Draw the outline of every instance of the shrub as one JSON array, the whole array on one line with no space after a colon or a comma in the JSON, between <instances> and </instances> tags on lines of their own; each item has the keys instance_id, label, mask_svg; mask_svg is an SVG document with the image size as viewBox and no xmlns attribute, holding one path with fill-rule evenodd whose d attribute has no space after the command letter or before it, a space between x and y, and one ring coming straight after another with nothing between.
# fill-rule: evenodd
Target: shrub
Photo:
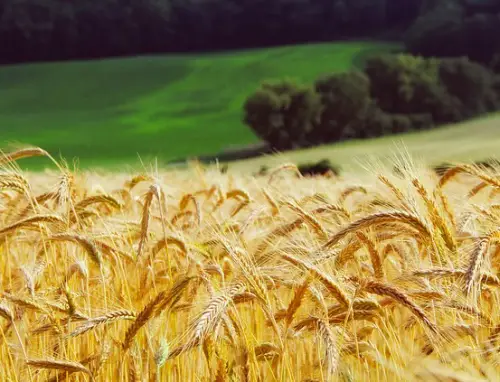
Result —
<instances>
[{"instance_id":1,"label":"shrub","mask_svg":"<svg viewBox=\"0 0 500 382\"><path fill-rule=\"evenodd\" d=\"M392 121L392 133L399 133L408 132L412 130L413 126L412 127L412 122L409 116L407 115L403 115L397 114L399 115L394 115L390 116Z\"/></svg>"},{"instance_id":2,"label":"shrub","mask_svg":"<svg viewBox=\"0 0 500 382\"><path fill-rule=\"evenodd\" d=\"M412 129L415 130L424 130L429 129L434 127L434 124L433 119L431 114L427 113L423 113L419 114L414 114L408 115L409 120L410 118Z\"/></svg>"},{"instance_id":3,"label":"shrub","mask_svg":"<svg viewBox=\"0 0 500 382\"><path fill-rule=\"evenodd\" d=\"M340 173L340 168L331 164L330 160L326 159L323 159L315 163L311 163L299 164L297 167L302 176L315 176L319 175L321 176L334 175L338 176Z\"/></svg>"},{"instance_id":4,"label":"shrub","mask_svg":"<svg viewBox=\"0 0 500 382\"><path fill-rule=\"evenodd\" d=\"M363 133L359 134L358 138L364 138L381 136L391 134L392 132L392 119L390 115L374 105L370 109L370 111L366 114L364 122L364 128L359 131Z\"/></svg>"},{"instance_id":5,"label":"shrub","mask_svg":"<svg viewBox=\"0 0 500 382\"><path fill-rule=\"evenodd\" d=\"M267 165L261 165L258 172L257 172L252 175L257 176L263 176L268 175L270 169L269 168Z\"/></svg>"},{"instance_id":6,"label":"shrub","mask_svg":"<svg viewBox=\"0 0 500 382\"><path fill-rule=\"evenodd\" d=\"M492 85L493 90L495 93L497 97L497 99L500 99L500 75L496 75L494 79L493 86Z\"/></svg>"},{"instance_id":7,"label":"shrub","mask_svg":"<svg viewBox=\"0 0 500 382\"><path fill-rule=\"evenodd\" d=\"M358 135L357 131L371 105L370 88L370 82L368 78L364 73L357 71L352 71L346 73L336 74L321 78L315 83L315 89L320 96L323 107L319 125L316 131L315 139L324 142L330 142L355 137Z\"/></svg>"},{"instance_id":8,"label":"shrub","mask_svg":"<svg viewBox=\"0 0 500 382\"><path fill-rule=\"evenodd\" d=\"M469 118L479 114L495 110L500 107L500 102L493 88L494 78L494 73L484 66L471 61L466 57L455 59L442 59L439 66L439 78L448 93L459 100L462 113L462 118Z\"/></svg>"},{"instance_id":9,"label":"shrub","mask_svg":"<svg viewBox=\"0 0 500 382\"><path fill-rule=\"evenodd\" d=\"M392 114L430 114L435 123L445 123L458 121L464 119L463 106L458 97L452 96L441 80L441 74L446 72L446 64L442 65L440 60L434 59L428 59L406 55L372 57L367 62L365 70L371 81L371 94L381 109Z\"/></svg>"},{"instance_id":10,"label":"shrub","mask_svg":"<svg viewBox=\"0 0 500 382\"><path fill-rule=\"evenodd\" d=\"M393 113L411 113L428 111L421 98L428 98L429 95L434 93L438 82L438 60L427 60L420 57L415 57L408 55L382 55L370 57L366 62L365 71L371 82L371 93L379 106L385 111Z\"/></svg>"},{"instance_id":11,"label":"shrub","mask_svg":"<svg viewBox=\"0 0 500 382\"><path fill-rule=\"evenodd\" d=\"M495 73L499 75L500 75L500 53L497 53L493 58L490 64L490 69Z\"/></svg>"},{"instance_id":12,"label":"shrub","mask_svg":"<svg viewBox=\"0 0 500 382\"><path fill-rule=\"evenodd\" d=\"M288 81L272 84L265 84L246 100L244 107L245 114L244 119L245 123L250 126L259 137L266 141L275 149L282 150L307 145L315 123L319 119L321 111L321 100L312 88L297 85Z\"/></svg>"},{"instance_id":13,"label":"shrub","mask_svg":"<svg viewBox=\"0 0 500 382\"><path fill-rule=\"evenodd\" d=\"M364 123L365 136L359 136L358 138L374 137L407 132L415 130L422 130L431 128L434 126L432 116L429 114L390 114L378 108L374 107L367 116Z\"/></svg>"}]
</instances>

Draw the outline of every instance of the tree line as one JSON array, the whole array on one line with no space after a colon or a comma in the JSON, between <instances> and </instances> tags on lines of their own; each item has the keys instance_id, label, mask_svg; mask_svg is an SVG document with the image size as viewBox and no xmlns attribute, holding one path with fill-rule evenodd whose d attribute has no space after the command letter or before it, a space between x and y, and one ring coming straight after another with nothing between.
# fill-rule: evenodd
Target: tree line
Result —
<instances>
[{"instance_id":1,"label":"tree line","mask_svg":"<svg viewBox=\"0 0 500 382\"><path fill-rule=\"evenodd\" d=\"M78 1L56 0L0 0L0 63L9 63L29 61L80 59L152 53L209 51L239 48L259 47L356 37L367 37L382 32L407 26L418 16L424 0L393 1L389 0L92 0Z\"/></svg>"},{"instance_id":2,"label":"tree line","mask_svg":"<svg viewBox=\"0 0 500 382\"><path fill-rule=\"evenodd\" d=\"M0 63L13 63L31 61L86 59L116 56L163 53L197 52L262 47L289 44L325 41L348 38L391 37L402 39L410 53L427 56L451 57L465 56L480 62L488 62L500 49L500 4L500 0L241 0L94 0L72 2L65 0L0 0Z\"/></svg>"}]
</instances>

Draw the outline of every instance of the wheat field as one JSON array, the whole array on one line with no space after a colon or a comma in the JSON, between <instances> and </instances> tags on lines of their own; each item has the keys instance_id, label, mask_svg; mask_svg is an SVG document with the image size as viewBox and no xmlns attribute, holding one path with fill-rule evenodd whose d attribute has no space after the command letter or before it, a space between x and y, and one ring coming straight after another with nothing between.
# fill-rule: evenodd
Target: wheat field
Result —
<instances>
[{"instance_id":1,"label":"wheat field","mask_svg":"<svg viewBox=\"0 0 500 382\"><path fill-rule=\"evenodd\" d=\"M406 158L399 173L381 170L364 174L311 178L300 177L294 165L282 165L264 177L220 173L217 169L195 165L183 172L146 171L140 174L80 172L58 162L59 170L40 173L22 173L15 163L26 156L50 156L40 148L29 148L2 155L0 178L0 347L0 381L472 381L500 381L500 311L499 307L500 223L500 169L458 164L439 176Z\"/></svg>"}]
</instances>

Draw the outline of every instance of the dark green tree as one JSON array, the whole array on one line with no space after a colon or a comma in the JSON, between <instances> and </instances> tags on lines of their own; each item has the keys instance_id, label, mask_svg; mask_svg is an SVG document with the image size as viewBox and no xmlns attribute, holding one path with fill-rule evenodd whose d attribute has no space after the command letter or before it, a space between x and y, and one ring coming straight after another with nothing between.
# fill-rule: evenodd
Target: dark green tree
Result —
<instances>
[{"instance_id":1,"label":"dark green tree","mask_svg":"<svg viewBox=\"0 0 500 382\"><path fill-rule=\"evenodd\" d=\"M297 85L289 80L277 83L269 83L265 84L247 99L244 105L244 122L253 129L256 135L270 144L275 149L281 150L294 148L308 145L312 143L311 139L314 135L313 130L319 119L321 111L321 99L312 88Z\"/></svg>"},{"instance_id":2,"label":"dark green tree","mask_svg":"<svg viewBox=\"0 0 500 382\"><path fill-rule=\"evenodd\" d=\"M324 142L330 142L353 137L358 137L360 126L371 104L370 91L370 82L368 78L364 73L357 71L351 71L351 72L336 74L320 78L315 85L316 92L321 96L321 101L323 105L323 109L319 126L316 130L317 138L316 140Z\"/></svg>"},{"instance_id":3,"label":"dark green tree","mask_svg":"<svg viewBox=\"0 0 500 382\"><path fill-rule=\"evenodd\" d=\"M405 42L408 49L412 54L431 56L454 56L461 55L464 48L464 33L463 24L465 16L465 10L462 5L452 0L432 0L424 4L422 13L408 30L405 37Z\"/></svg>"},{"instance_id":4,"label":"dark green tree","mask_svg":"<svg viewBox=\"0 0 500 382\"><path fill-rule=\"evenodd\" d=\"M490 67L493 72L498 75L500 75L500 52L493 57L493 58L490 64Z\"/></svg>"},{"instance_id":5,"label":"dark green tree","mask_svg":"<svg viewBox=\"0 0 500 382\"><path fill-rule=\"evenodd\" d=\"M468 58L463 57L456 59L442 59L439 66L439 77L440 81L450 95L459 100L462 113L462 118L469 118L479 114L497 110L500 106L500 102L494 89L493 86L495 80L494 73L484 66L474 62L471 62Z\"/></svg>"},{"instance_id":6,"label":"dark green tree","mask_svg":"<svg viewBox=\"0 0 500 382\"><path fill-rule=\"evenodd\" d=\"M500 52L500 41L494 37L500 35L500 1L496 0L427 0L422 9L422 14L416 20L406 33L405 43L410 53L427 56L448 57L456 57L465 56L482 63L489 63L496 52Z\"/></svg>"},{"instance_id":7,"label":"dark green tree","mask_svg":"<svg viewBox=\"0 0 500 382\"><path fill-rule=\"evenodd\" d=\"M435 123L441 123L457 121L462 118L460 104L455 98L451 97L441 83L439 77L439 60L405 55L385 55L369 58L364 69L371 81L371 93L374 99L383 111L393 114L431 114Z\"/></svg>"}]
</instances>

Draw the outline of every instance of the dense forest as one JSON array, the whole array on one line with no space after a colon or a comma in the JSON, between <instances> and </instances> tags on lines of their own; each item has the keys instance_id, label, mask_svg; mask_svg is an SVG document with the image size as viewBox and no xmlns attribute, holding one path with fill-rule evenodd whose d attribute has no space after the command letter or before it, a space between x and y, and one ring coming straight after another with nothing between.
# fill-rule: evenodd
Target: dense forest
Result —
<instances>
[{"instance_id":1,"label":"dense forest","mask_svg":"<svg viewBox=\"0 0 500 382\"><path fill-rule=\"evenodd\" d=\"M500 51L500 9L500 0L424 0L420 14L405 35L406 46L411 53L427 56L452 57L467 56L472 59L484 63L490 62L494 55Z\"/></svg>"},{"instance_id":2,"label":"dense forest","mask_svg":"<svg viewBox=\"0 0 500 382\"><path fill-rule=\"evenodd\" d=\"M349 38L370 37L396 30L403 30L418 17L424 0L181 0L92 0L78 1L56 0L0 0L0 62L7 63L30 61L90 58L165 52L189 52L258 47Z\"/></svg>"},{"instance_id":3,"label":"dense forest","mask_svg":"<svg viewBox=\"0 0 500 382\"><path fill-rule=\"evenodd\" d=\"M30 61L79 59L167 52L193 52L248 48L352 38L403 38L410 52L430 56L466 56L482 62L488 61L500 48L500 0L92 0L71 2L66 0L0 0L0 64Z\"/></svg>"}]
</instances>

